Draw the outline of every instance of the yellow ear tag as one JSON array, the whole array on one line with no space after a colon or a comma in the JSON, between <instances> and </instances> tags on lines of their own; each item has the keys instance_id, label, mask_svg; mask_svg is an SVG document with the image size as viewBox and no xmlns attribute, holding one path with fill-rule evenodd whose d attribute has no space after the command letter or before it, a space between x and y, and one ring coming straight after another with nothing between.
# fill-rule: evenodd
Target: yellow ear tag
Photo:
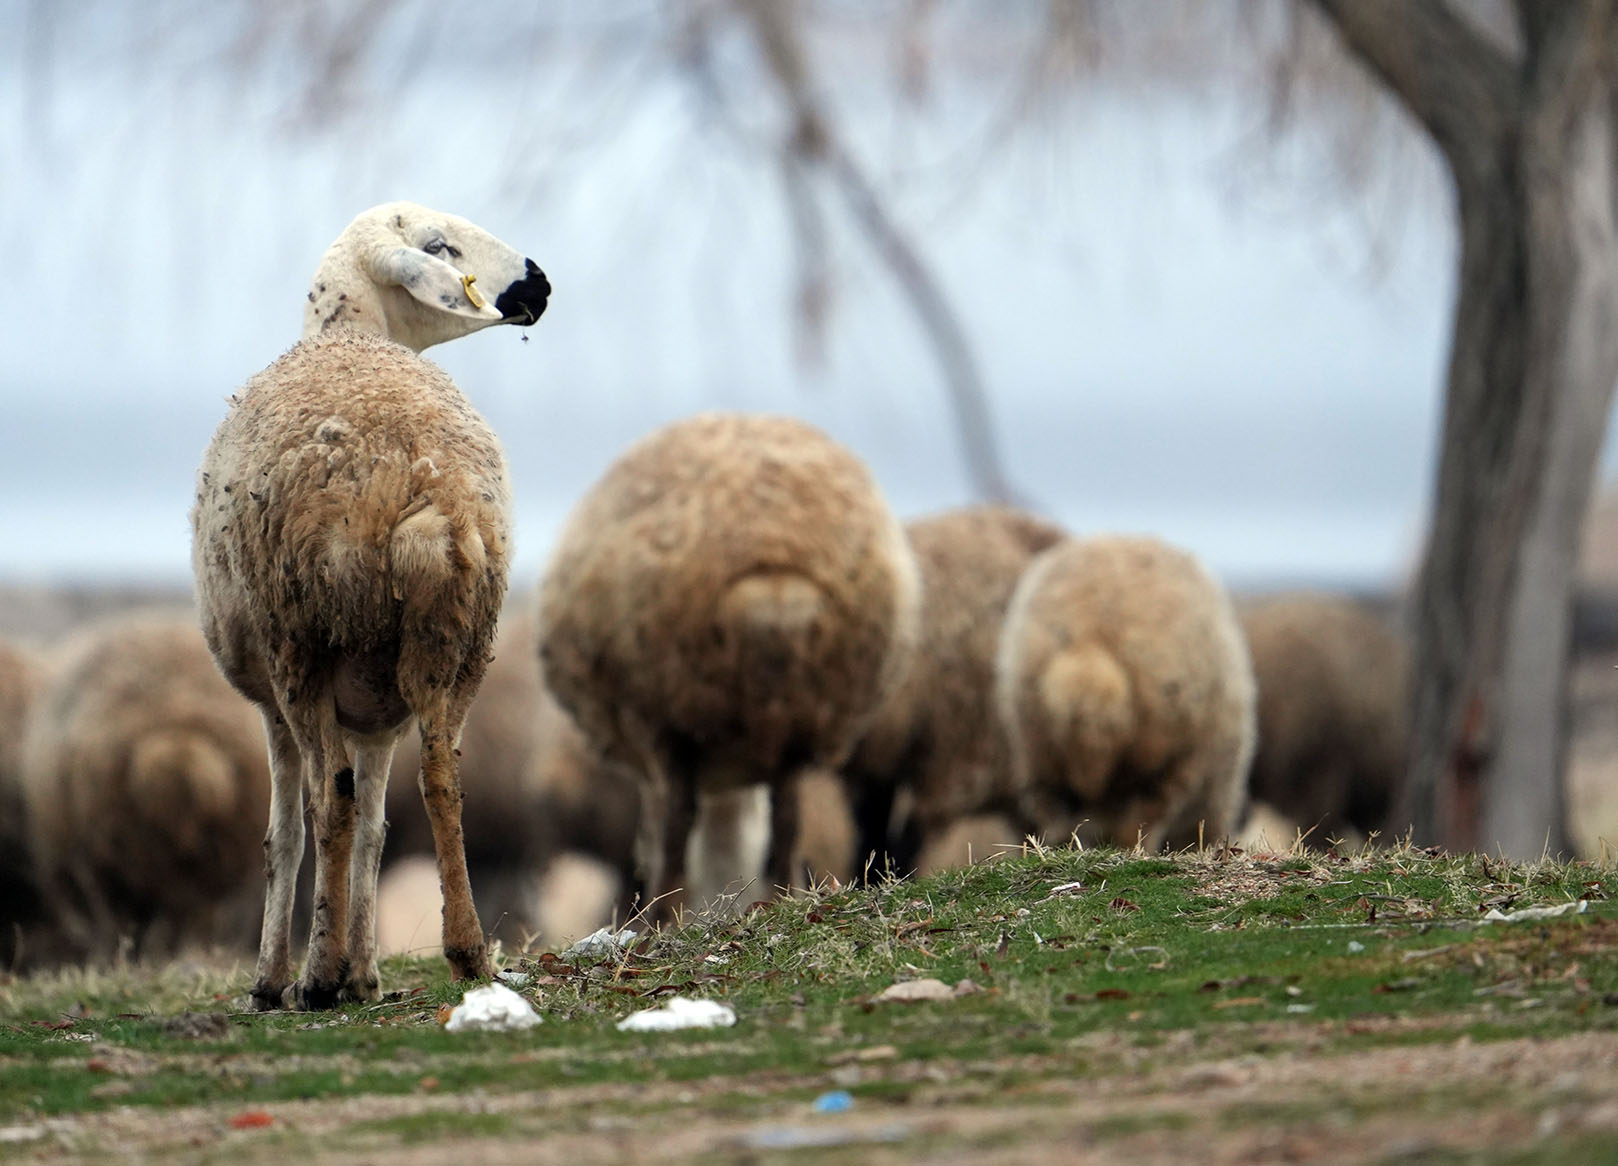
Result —
<instances>
[{"instance_id":1,"label":"yellow ear tag","mask_svg":"<svg viewBox=\"0 0 1618 1166\"><path fill-rule=\"evenodd\" d=\"M476 276L471 274L465 274L462 278L462 285L467 298L473 307L481 310L486 306L486 302L473 286Z\"/></svg>"}]
</instances>

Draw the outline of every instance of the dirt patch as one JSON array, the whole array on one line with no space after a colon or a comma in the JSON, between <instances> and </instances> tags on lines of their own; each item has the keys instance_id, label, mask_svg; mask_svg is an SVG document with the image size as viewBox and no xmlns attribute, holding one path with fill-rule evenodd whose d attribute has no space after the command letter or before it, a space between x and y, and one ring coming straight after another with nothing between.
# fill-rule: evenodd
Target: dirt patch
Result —
<instances>
[{"instance_id":1,"label":"dirt patch","mask_svg":"<svg viewBox=\"0 0 1618 1166\"><path fill-rule=\"evenodd\" d=\"M142 1106L38 1123L29 1148L92 1158L112 1149L155 1156L200 1151L246 1159L281 1158L293 1147L327 1161L383 1153L393 1162L436 1161L481 1129L501 1132L477 1138L477 1157L485 1163L532 1160L535 1154L582 1164L651 1157L661 1161L737 1156L796 1146L858 1146L861 1160L998 1161L1038 1156L1048 1161L1246 1161L1276 1158L1362 1159L1440 1149L1453 1152L1535 1146L1553 1139L1618 1131L1618 1035L1587 1033L1567 1037L1475 1043L1466 1037L1430 1045L1323 1053L1300 1049L1187 1062L1176 1049L1169 1065L1092 1077L1083 1067L1096 1046L1076 1051L1066 1073L1048 1057L978 1066L967 1062L865 1066L858 1082L885 1085L881 1094L860 1096L848 1114L813 1115L797 1075L622 1086L598 1085L512 1093L417 1094L265 1104L268 1124L232 1127L242 1107L218 1105L163 1111ZM845 1068L826 1072L825 1087L852 1080Z\"/></svg>"}]
</instances>

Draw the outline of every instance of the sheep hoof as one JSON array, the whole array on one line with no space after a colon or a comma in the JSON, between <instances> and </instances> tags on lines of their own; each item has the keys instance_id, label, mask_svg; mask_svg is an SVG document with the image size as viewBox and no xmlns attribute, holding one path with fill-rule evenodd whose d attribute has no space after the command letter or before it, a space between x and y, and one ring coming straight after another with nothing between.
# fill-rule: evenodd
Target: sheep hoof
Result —
<instances>
[{"instance_id":1,"label":"sheep hoof","mask_svg":"<svg viewBox=\"0 0 1618 1166\"><path fill-rule=\"evenodd\" d=\"M378 975L374 973L367 976L351 975L345 982L341 991L340 998L343 1003L368 1003L377 1001L380 996Z\"/></svg>"},{"instance_id":2,"label":"sheep hoof","mask_svg":"<svg viewBox=\"0 0 1618 1166\"><path fill-rule=\"evenodd\" d=\"M452 979L456 980L492 978L492 969L487 957L487 951L484 945L480 944L475 948L445 948L445 955L452 969Z\"/></svg>"},{"instance_id":3,"label":"sheep hoof","mask_svg":"<svg viewBox=\"0 0 1618 1166\"><path fill-rule=\"evenodd\" d=\"M249 999L253 1011L263 1012L283 1009L286 990L285 986L277 987L260 982L251 989Z\"/></svg>"},{"instance_id":4,"label":"sheep hoof","mask_svg":"<svg viewBox=\"0 0 1618 1166\"><path fill-rule=\"evenodd\" d=\"M337 982L320 982L301 978L286 992L286 1004L289 1009L301 1011L325 1011L334 1008L340 1001L340 988Z\"/></svg>"}]
</instances>

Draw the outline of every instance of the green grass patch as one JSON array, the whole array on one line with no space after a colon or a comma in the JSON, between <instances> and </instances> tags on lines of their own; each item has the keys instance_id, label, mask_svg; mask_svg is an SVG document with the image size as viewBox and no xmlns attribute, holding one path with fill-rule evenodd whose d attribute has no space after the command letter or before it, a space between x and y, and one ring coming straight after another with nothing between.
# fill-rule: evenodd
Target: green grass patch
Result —
<instances>
[{"instance_id":1,"label":"green grass patch","mask_svg":"<svg viewBox=\"0 0 1618 1166\"><path fill-rule=\"evenodd\" d=\"M933 1078L978 1083L961 1096L986 1103L1051 1074L1076 1081L1185 1060L1304 1047L1324 1052L1364 1046L1618 1029L1618 946L1613 875L1586 863L1517 865L1403 849L1347 855L1186 855L1163 859L1116 851L1051 850L1002 858L924 879L794 895L724 923L697 921L644 938L618 959L527 957L507 964L531 976L523 990L546 1020L526 1034L447 1034L438 1012L462 996L440 959L390 959L383 968L384 1001L315 1015L241 1012L249 970L132 967L20 979L0 985L0 1124L124 1106L257 1105L297 1099L664 1084L702 1086L715 1112L751 1113L772 1105L805 1106L818 1091L847 1083L863 1105L897 1105ZM616 1020L676 993L727 999L741 1018L732 1029L648 1036L616 1032ZM361 1132L420 1137L499 1136L510 1128L490 1115L423 1113L356 1126ZM894 981L927 977L963 986L960 997L930 1004L884 1004L876 998ZM1579 902L1588 910L1539 922L1479 924L1483 912Z\"/></svg>"}]
</instances>

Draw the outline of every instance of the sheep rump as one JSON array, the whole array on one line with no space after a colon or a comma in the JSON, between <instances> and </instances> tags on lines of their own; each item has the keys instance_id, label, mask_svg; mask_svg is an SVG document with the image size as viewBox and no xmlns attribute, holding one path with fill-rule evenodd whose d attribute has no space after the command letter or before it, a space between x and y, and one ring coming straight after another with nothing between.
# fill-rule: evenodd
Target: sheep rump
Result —
<instances>
[{"instance_id":1,"label":"sheep rump","mask_svg":"<svg viewBox=\"0 0 1618 1166\"><path fill-rule=\"evenodd\" d=\"M61 646L55 680L41 696L27 736L25 771L29 829L41 886L78 956L102 961L113 958L122 935L133 937L137 955L170 955L187 941L250 947L257 929L243 922L241 909L262 891L258 840L269 802L269 774L263 735L256 712L221 678L191 617L144 613L86 627Z\"/></svg>"},{"instance_id":2,"label":"sheep rump","mask_svg":"<svg viewBox=\"0 0 1618 1166\"><path fill-rule=\"evenodd\" d=\"M1003 629L997 668L997 697L1010 734L1013 757L1027 815L1052 842L1071 836L1153 849L1227 836L1237 824L1254 737L1254 684L1248 652L1226 591L1192 557L1153 538L1109 536L1066 540L1037 557L1018 586Z\"/></svg>"},{"instance_id":3,"label":"sheep rump","mask_svg":"<svg viewBox=\"0 0 1618 1166\"><path fill-rule=\"evenodd\" d=\"M623 454L575 509L555 550L540 596L540 647L546 682L597 748L635 768L643 783L637 864L654 896L680 885L698 791L712 793L763 782L771 787L768 877L776 885L794 885L799 776L810 767L837 768L881 699L902 674L914 642L918 587L913 559L897 522L861 461L817 429L785 417L706 413L658 430Z\"/></svg>"},{"instance_id":4,"label":"sheep rump","mask_svg":"<svg viewBox=\"0 0 1618 1166\"><path fill-rule=\"evenodd\" d=\"M1258 741L1251 768L1250 794L1319 839L1382 830L1409 752L1405 646L1385 620L1352 599L1323 593L1275 596L1243 606L1242 618L1256 676Z\"/></svg>"},{"instance_id":5,"label":"sheep rump","mask_svg":"<svg viewBox=\"0 0 1618 1166\"><path fill-rule=\"evenodd\" d=\"M1065 537L1060 527L1018 509L994 504L956 509L908 523L905 531L921 572L920 636L907 676L882 704L846 768L851 794L860 809L862 860L874 851L881 866L886 848L895 871L902 873L917 867L920 855L957 820L970 815L1014 812L1016 801L1009 745L994 699L995 665L1002 622L1017 583L1033 557ZM1002 842L1018 836L1014 827L996 836ZM891 808L898 794L904 794L897 816ZM965 844L939 852L965 854Z\"/></svg>"}]
</instances>

